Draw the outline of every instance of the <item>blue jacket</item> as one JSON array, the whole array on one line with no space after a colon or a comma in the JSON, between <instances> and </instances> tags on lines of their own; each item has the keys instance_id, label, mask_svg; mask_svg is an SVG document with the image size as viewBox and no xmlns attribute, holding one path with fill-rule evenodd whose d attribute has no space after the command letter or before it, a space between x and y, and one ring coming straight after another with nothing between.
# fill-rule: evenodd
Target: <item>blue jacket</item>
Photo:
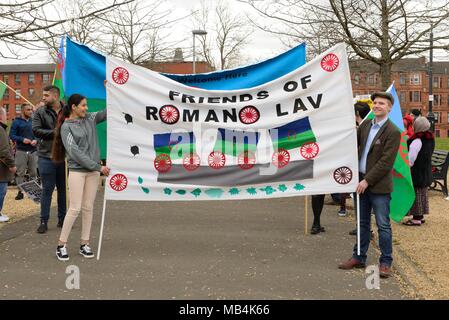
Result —
<instances>
[{"instance_id":1,"label":"blue jacket","mask_svg":"<svg viewBox=\"0 0 449 320\"><path fill-rule=\"evenodd\" d=\"M25 151L29 151L33 152L36 151L36 147L29 144L24 144L23 141L25 137L31 140L36 140L32 130L32 122L31 117L28 121L21 117L17 117L13 122L10 131L9 135L12 141L16 142L16 146L17 150Z\"/></svg>"}]
</instances>

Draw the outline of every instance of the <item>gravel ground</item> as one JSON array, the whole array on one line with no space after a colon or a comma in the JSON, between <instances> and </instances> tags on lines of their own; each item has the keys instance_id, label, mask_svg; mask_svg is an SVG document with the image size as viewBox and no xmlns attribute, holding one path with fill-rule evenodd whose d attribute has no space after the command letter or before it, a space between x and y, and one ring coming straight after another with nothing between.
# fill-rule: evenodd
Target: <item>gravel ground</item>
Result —
<instances>
[{"instance_id":1,"label":"gravel ground","mask_svg":"<svg viewBox=\"0 0 449 320\"><path fill-rule=\"evenodd\" d=\"M449 263L449 239L448 235L449 225L449 201L444 198L441 192L430 191L429 195L430 203L430 213L426 218L426 223L418 227L411 227L393 223L395 268L399 273L398 277L405 295L419 299L449 299L449 273L446 268ZM21 202L14 199L17 193L17 187L9 187L5 200L3 214L10 216L10 224L32 215L39 215L39 205L25 197ZM345 219L354 220L354 212L352 208L352 201L348 201L349 216ZM53 198L53 205L56 205L56 193ZM2 222L0 229L6 225ZM377 235L373 241L377 242Z\"/></svg>"}]
</instances>

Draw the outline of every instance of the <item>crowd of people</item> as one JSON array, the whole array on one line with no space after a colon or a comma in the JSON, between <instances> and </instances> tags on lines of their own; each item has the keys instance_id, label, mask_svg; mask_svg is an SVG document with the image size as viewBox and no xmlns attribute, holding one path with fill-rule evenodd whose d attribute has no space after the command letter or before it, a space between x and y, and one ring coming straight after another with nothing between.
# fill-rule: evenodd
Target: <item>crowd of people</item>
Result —
<instances>
[{"instance_id":1,"label":"crowd of people","mask_svg":"<svg viewBox=\"0 0 449 320\"><path fill-rule=\"evenodd\" d=\"M66 244L73 225L78 216L82 212L82 225L79 254L91 259L94 255L89 245L94 203L101 174L109 176L109 168L101 164L96 125L106 119L106 110L88 113L87 98L78 94L71 95L65 105L61 100L59 89L55 86L48 86L43 89L43 105L35 110L28 104L22 104L21 115L14 120L8 137L6 131L6 115L3 109L0 113L0 223L9 219L1 213L8 184L15 176L18 185L24 182L27 174L29 179L36 179L38 170L42 191L40 206L40 223L36 232L47 233L52 197L55 187L57 191L57 227L61 229L56 251L57 258L62 261L70 260ZM379 237L379 247L381 252L379 271L381 277L390 277L393 259L392 254L392 234L390 220L390 201L393 188L393 167L401 139L401 133L388 117L394 103L394 97L389 92L378 92L371 95L373 119L367 120L371 109L367 103L357 102L354 106L357 130L360 181L354 195L344 194L334 195L340 203L339 216L346 216L346 199L351 196L356 201L356 192L360 198L360 244L355 244L351 258L339 265L340 270L365 267L369 245L372 236L371 225L371 215L375 216ZM425 222L424 216L429 213L428 190L432 180L431 158L435 145L435 140L428 120L420 114L419 110L413 110L411 114L404 115L403 120L408 142L410 167L416 198L414 204L409 213L411 217L403 223L407 226L419 226ZM326 231L320 221L325 195L312 195L312 207L314 218L311 233L316 234ZM69 209L66 204L66 163L68 168ZM10 138L15 144L15 156L10 153ZM23 193L19 190L15 200L23 200ZM351 235L357 235L357 229L349 231Z\"/></svg>"},{"instance_id":2,"label":"crowd of people","mask_svg":"<svg viewBox=\"0 0 449 320\"><path fill-rule=\"evenodd\" d=\"M70 260L66 244L73 225L78 215L82 212L82 226L79 253L87 258L95 257L89 243L94 203L101 173L105 176L109 176L109 168L101 165L99 145L97 137L96 124L106 120L106 110L88 113L87 99L79 94L74 94L69 97L67 105L61 101L59 88L55 86L48 86L43 89L42 105L34 111L32 106L28 104L22 104L21 115L13 120L8 138L7 130L6 112L1 108L0 119L0 222L5 222L10 219L1 213L8 185L15 177L17 185L21 185L26 179L36 179L38 175L42 186L42 192L40 204L40 223L37 229L38 233L42 234L47 232L52 198L55 187L57 191L57 226L61 231L56 248L56 255L59 260L64 261ZM67 211L66 172L66 163L68 171L69 207ZM15 200L23 200L23 193L19 190ZM11 150L10 140L14 142L15 152Z\"/></svg>"}]
</instances>

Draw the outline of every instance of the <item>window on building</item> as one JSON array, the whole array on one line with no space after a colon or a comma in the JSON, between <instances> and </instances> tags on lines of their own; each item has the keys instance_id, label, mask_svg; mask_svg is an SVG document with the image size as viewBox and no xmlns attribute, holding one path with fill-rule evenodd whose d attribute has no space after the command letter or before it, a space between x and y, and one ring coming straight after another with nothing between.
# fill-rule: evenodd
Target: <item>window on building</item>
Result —
<instances>
[{"instance_id":1,"label":"window on building","mask_svg":"<svg viewBox=\"0 0 449 320\"><path fill-rule=\"evenodd\" d=\"M42 78L44 83L49 83L50 81L50 75L48 74L42 74Z\"/></svg>"},{"instance_id":2,"label":"window on building","mask_svg":"<svg viewBox=\"0 0 449 320\"><path fill-rule=\"evenodd\" d=\"M433 104L436 106L440 106L441 104L441 95L437 95L439 94L435 95L434 94L434 99Z\"/></svg>"},{"instance_id":3,"label":"window on building","mask_svg":"<svg viewBox=\"0 0 449 320\"><path fill-rule=\"evenodd\" d=\"M31 73L33 74L29 74L28 77L28 83L30 84L34 84L35 82L35 74Z\"/></svg>"},{"instance_id":4,"label":"window on building","mask_svg":"<svg viewBox=\"0 0 449 320\"><path fill-rule=\"evenodd\" d=\"M368 85L375 85L377 84L377 80L378 76L377 74L369 74L368 77Z\"/></svg>"},{"instance_id":5,"label":"window on building","mask_svg":"<svg viewBox=\"0 0 449 320\"><path fill-rule=\"evenodd\" d=\"M406 101L406 92L400 92L400 101L401 103L405 103Z\"/></svg>"},{"instance_id":6,"label":"window on building","mask_svg":"<svg viewBox=\"0 0 449 320\"><path fill-rule=\"evenodd\" d=\"M3 74L3 82L6 84L8 84L9 80L9 75L5 74L4 76Z\"/></svg>"},{"instance_id":7,"label":"window on building","mask_svg":"<svg viewBox=\"0 0 449 320\"><path fill-rule=\"evenodd\" d=\"M421 92L419 91L410 91L409 94L410 102L421 102Z\"/></svg>"},{"instance_id":8,"label":"window on building","mask_svg":"<svg viewBox=\"0 0 449 320\"><path fill-rule=\"evenodd\" d=\"M410 80L410 84L414 85L418 85L421 84L421 77L419 73L415 73L411 75Z\"/></svg>"},{"instance_id":9,"label":"window on building","mask_svg":"<svg viewBox=\"0 0 449 320\"><path fill-rule=\"evenodd\" d=\"M406 79L407 77L405 73L400 73L400 83L401 85L405 85L406 83Z\"/></svg>"},{"instance_id":10,"label":"window on building","mask_svg":"<svg viewBox=\"0 0 449 320\"><path fill-rule=\"evenodd\" d=\"M9 110L9 104L3 104L3 108L4 108L7 114L8 114Z\"/></svg>"},{"instance_id":11,"label":"window on building","mask_svg":"<svg viewBox=\"0 0 449 320\"><path fill-rule=\"evenodd\" d=\"M360 81L360 73L359 75L358 73L354 75L354 83L355 85L359 85Z\"/></svg>"},{"instance_id":12,"label":"window on building","mask_svg":"<svg viewBox=\"0 0 449 320\"><path fill-rule=\"evenodd\" d=\"M15 84L20 84L21 80L20 82L20 74L15 74Z\"/></svg>"},{"instance_id":13,"label":"window on building","mask_svg":"<svg viewBox=\"0 0 449 320\"><path fill-rule=\"evenodd\" d=\"M435 135L438 139L440 136L440 130L435 130Z\"/></svg>"},{"instance_id":14,"label":"window on building","mask_svg":"<svg viewBox=\"0 0 449 320\"><path fill-rule=\"evenodd\" d=\"M21 95L20 97L21 93L21 89L15 89L15 99L17 100L21 98Z\"/></svg>"},{"instance_id":15,"label":"window on building","mask_svg":"<svg viewBox=\"0 0 449 320\"><path fill-rule=\"evenodd\" d=\"M436 76L434 77L433 78L433 88L441 88L442 86L442 78L437 76Z\"/></svg>"},{"instance_id":16,"label":"window on building","mask_svg":"<svg viewBox=\"0 0 449 320\"><path fill-rule=\"evenodd\" d=\"M440 116L440 112L435 112L434 115L435 119L435 123L440 123L440 119L441 121Z\"/></svg>"},{"instance_id":17,"label":"window on building","mask_svg":"<svg viewBox=\"0 0 449 320\"><path fill-rule=\"evenodd\" d=\"M21 104L15 104L15 108L16 114L19 113L21 113Z\"/></svg>"},{"instance_id":18,"label":"window on building","mask_svg":"<svg viewBox=\"0 0 449 320\"><path fill-rule=\"evenodd\" d=\"M34 98L33 97L35 93L35 89L33 88L29 88L28 91L28 95L30 98Z\"/></svg>"},{"instance_id":19,"label":"window on building","mask_svg":"<svg viewBox=\"0 0 449 320\"><path fill-rule=\"evenodd\" d=\"M449 124L449 111L447 114L447 121ZM448 136L449 138L449 135Z\"/></svg>"}]
</instances>

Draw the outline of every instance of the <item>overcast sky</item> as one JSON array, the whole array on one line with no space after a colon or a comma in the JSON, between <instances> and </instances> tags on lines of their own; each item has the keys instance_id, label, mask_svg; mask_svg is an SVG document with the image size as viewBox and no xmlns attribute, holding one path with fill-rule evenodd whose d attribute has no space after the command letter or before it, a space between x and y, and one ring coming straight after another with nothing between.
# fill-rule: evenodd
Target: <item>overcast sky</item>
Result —
<instances>
[{"instance_id":1,"label":"overcast sky","mask_svg":"<svg viewBox=\"0 0 449 320\"><path fill-rule=\"evenodd\" d=\"M258 61L272 57L286 50L286 48L277 37L259 30L255 30L249 37L249 42L244 51L245 59L249 63ZM0 64L21 63L47 63L52 61L47 52L43 51L31 51L22 50L23 54L23 59L19 60L13 59L6 59L0 58ZM167 0L173 11L173 16L184 16L189 14L191 10L199 8L200 4L200 0ZM188 18L175 25L172 34L172 38L179 34L179 39L187 38L192 39L191 32L192 26ZM226 0L229 4L231 10L239 13L250 12L249 6L241 3L235 0ZM191 45L192 40L188 40L191 43L186 43L186 46ZM208 0L208 2L218 2L215 0Z\"/></svg>"}]
</instances>

